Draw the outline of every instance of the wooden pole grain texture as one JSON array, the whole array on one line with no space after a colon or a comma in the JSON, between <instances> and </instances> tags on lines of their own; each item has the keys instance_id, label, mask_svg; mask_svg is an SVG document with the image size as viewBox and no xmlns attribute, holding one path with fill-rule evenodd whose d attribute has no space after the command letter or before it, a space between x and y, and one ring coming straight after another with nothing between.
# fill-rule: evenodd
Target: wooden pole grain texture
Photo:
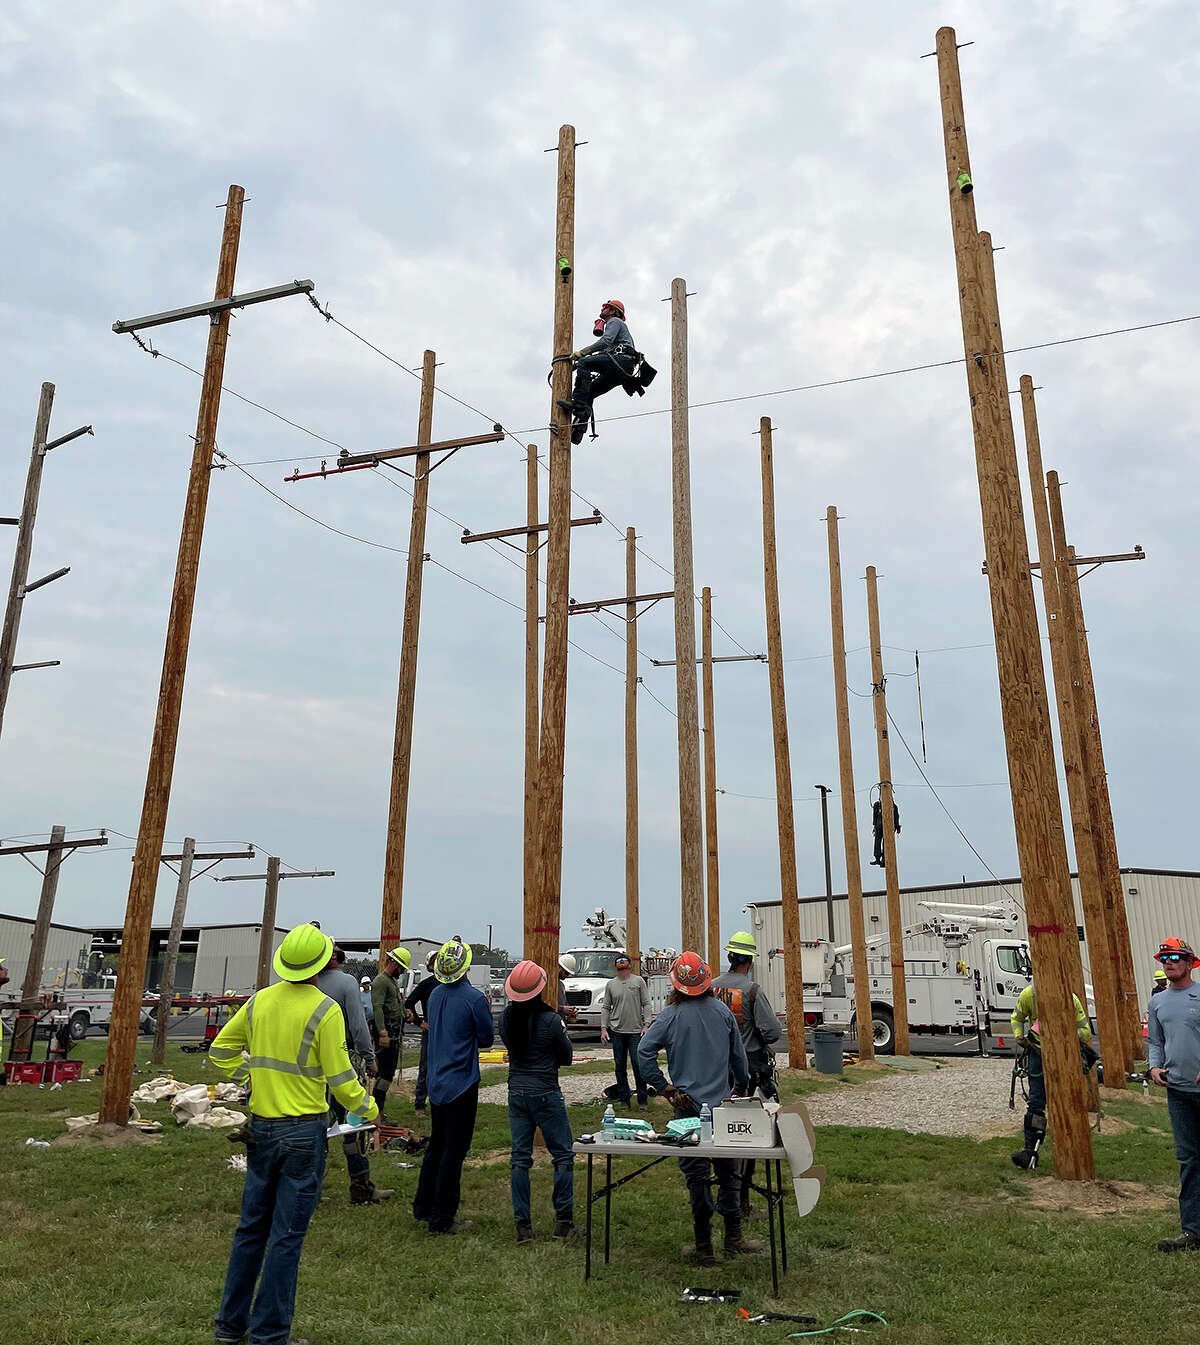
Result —
<instances>
[{"instance_id":1,"label":"wooden pole grain texture","mask_svg":"<svg viewBox=\"0 0 1200 1345\"><path fill-rule=\"evenodd\" d=\"M902 912L900 905L894 820L894 793L891 775L890 743L886 701L886 681L883 669L876 572L872 565L866 568L866 585L872 677L872 699L877 748L881 813L893 1002L893 1020L896 1055L909 1055L908 1001Z\"/></svg>"},{"instance_id":2,"label":"wooden pole grain texture","mask_svg":"<svg viewBox=\"0 0 1200 1345\"><path fill-rule=\"evenodd\" d=\"M1088 746L1082 732L1083 711L1079 657L1072 611L1063 608L1063 584L1074 580L1065 576L1065 551L1056 546L1047 498L1032 376L1023 375L1019 383L1034 518L1062 753L1099 1035L1110 1076L1124 1076L1131 1066L1119 1017L1119 976L1102 881L1096 808Z\"/></svg>"},{"instance_id":3,"label":"wooden pole grain texture","mask_svg":"<svg viewBox=\"0 0 1200 1345\"><path fill-rule=\"evenodd\" d=\"M224 309L210 320L196 431L167 628L157 710L123 928L120 960L109 1029L100 1122L128 1124L130 1093L140 1021L150 930L173 774L198 573L216 437L231 310ZM233 295L245 189L233 184L228 192L214 298L223 300Z\"/></svg>"},{"instance_id":4,"label":"wooden pole grain texture","mask_svg":"<svg viewBox=\"0 0 1200 1345\"><path fill-rule=\"evenodd\" d=\"M1127 1071L1146 1055L1127 918L1123 877L1120 870L1091 669L1090 653L1083 616L1078 568L1074 563L1074 548L1067 544L1058 474L1052 471L1045 475L1053 544L1061 593L1061 606L1067 626L1067 644L1073 655L1071 664L1077 717L1085 752L1085 779L1097 849L1100 884L1115 975L1117 1009Z\"/></svg>"},{"instance_id":5,"label":"wooden pole grain texture","mask_svg":"<svg viewBox=\"0 0 1200 1345\"><path fill-rule=\"evenodd\" d=\"M401 939L405 858L422 597L431 453L425 452L414 456L414 475L398 683L382 893L380 951L396 946ZM424 351L417 431L417 444L431 443L437 355L431 350Z\"/></svg>"},{"instance_id":6,"label":"wooden pole grain texture","mask_svg":"<svg viewBox=\"0 0 1200 1345\"><path fill-rule=\"evenodd\" d=\"M959 174L970 172L954 29L938 29L937 50L945 148L945 167L958 281L965 357L1014 823L1037 994L1043 1059L1048 1083L1048 1113L1056 1175L1068 1180L1094 1177L1084 1076L1080 1067L1072 991L1083 986L1054 757L1050 718L1030 570L989 235L978 231L974 214L979 185L968 195L959 190Z\"/></svg>"},{"instance_id":7,"label":"wooden pole grain texture","mask_svg":"<svg viewBox=\"0 0 1200 1345\"><path fill-rule=\"evenodd\" d=\"M261 990L270 983L274 945L273 937L276 925L281 862L279 857L268 857L267 864L256 985L256 989ZM380 955L382 965L383 951L382 947ZM395 946L386 942L384 947Z\"/></svg>"},{"instance_id":8,"label":"wooden pole grain texture","mask_svg":"<svg viewBox=\"0 0 1200 1345\"><path fill-rule=\"evenodd\" d=\"M546 559L546 604L537 793L537 851L534 878L534 913L524 954L547 970L547 985L543 993L548 1003L556 1003L560 936L569 600L571 469L571 419L556 403L571 398L571 364L566 359L552 364L550 425L558 428L550 437ZM557 157L556 236L552 270L554 287L553 352L555 357L569 355L573 348L575 197L575 127L565 124L560 128ZM564 275L557 262L565 258L571 269Z\"/></svg>"},{"instance_id":9,"label":"wooden pole grain texture","mask_svg":"<svg viewBox=\"0 0 1200 1345\"><path fill-rule=\"evenodd\" d=\"M45 866L22 989L20 1008L15 1027L11 1051L13 1059L27 1060L31 1058L38 1011L41 1006L40 989L61 866L66 853L62 845L66 835L65 826L55 824L50 835L50 848L46 853Z\"/></svg>"},{"instance_id":10,"label":"wooden pole grain texture","mask_svg":"<svg viewBox=\"0 0 1200 1345\"><path fill-rule=\"evenodd\" d=\"M710 587L704 587L701 594L702 622L701 642L702 660L706 878L706 896L708 961L716 976L721 966L721 936L720 925L716 763L715 746L715 714L712 651L712 596Z\"/></svg>"},{"instance_id":11,"label":"wooden pole grain texture","mask_svg":"<svg viewBox=\"0 0 1200 1345\"><path fill-rule=\"evenodd\" d=\"M860 1059L874 1059L873 1029L862 1030L860 1024L871 1024L873 1020L869 979L862 888L861 854L858 832L848 700L843 598L837 507L830 505L826 514L829 559L834 692L838 743L840 795L847 881L847 891L855 993L856 1022Z\"/></svg>"},{"instance_id":12,"label":"wooden pole grain texture","mask_svg":"<svg viewBox=\"0 0 1200 1345\"><path fill-rule=\"evenodd\" d=\"M150 1063L157 1065L164 1064L167 1034L174 991L177 967L196 843L193 837L185 837L182 846L179 875L159 988L159 1001L155 1021L155 1031Z\"/></svg>"},{"instance_id":13,"label":"wooden pole grain texture","mask_svg":"<svg viewBox=\"0 0 1200 1345\"><path fill-rule=\"evenodd\" d=\"M776 784L777 817L784 951L785 1007L788 1030L789 1066L803 1071L807 1066L804 1014L803 976L792 778L788 732L779 599L772 431L770 418L760 418L764 579L768 667Z\"/></svg>"},{"instance_id":14,"label":"wooden pole grain texture","mask_svg":"<svg viewBox=\"0 0 1200 1345\"><path fill-rule=\"evenodd\" d=\"M639 822L637 674L638 643L636 602L630 601L626 607L625 759L626 846L625 850L626 942L635 973L641 974ZM632 526L626 529L626 590L631 600L636 594L636 532Z\"/></svg>"},{"instance_id":15,"label":"wooden pole grain texture","mask_svg":"<svg viewBox=\"0 0 1200 1345\"><path fill-rule=\"evenodd\" d=\"M55 385L48 382L42 383L35 425L31 456L18 528L10 585L0 637L0 734L2 734L5 711L16 657L19 629L24 600L22 595L28 576L45 456L44 446L48 440Z\"/></svg>"},{"instance_id":16,"label":"wooden pole grain texture","mask_svg":"<svg viewBox=\"0 0 1200 1345\"><path fill-rule=\"evenodd\" d=\"M532 927L536 922L532 895L536 841L537 777L539 746L539 540L536 531L526 533L525 578L525 645L523 879L523 948L529 948ZM527 526L532 530L539 525L539 496L537 444L528 444L527 449Z\"/></svg>"},{"instance_id":17,"label":"wooden pole grain texture","mask_svg":"<svg viewBox=\"0 0 1200 1345\"><path fill-rule=\"evenodd\" d=\"M672 494L677 723L681 886L681 949L705 953L706 923L704 896L704 844L701 795L700 739L696 655L688 397L687 296L685 280L676 277L671 286L671 382Z\"/></svg>"}]
</instances>

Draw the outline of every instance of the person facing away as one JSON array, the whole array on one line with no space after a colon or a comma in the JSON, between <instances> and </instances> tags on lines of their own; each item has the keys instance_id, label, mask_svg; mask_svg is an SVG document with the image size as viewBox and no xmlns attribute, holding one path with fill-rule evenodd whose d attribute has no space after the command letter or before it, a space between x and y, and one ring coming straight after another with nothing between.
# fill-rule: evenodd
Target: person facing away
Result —
<instances>
[{"instance_id":1,"label":"person facing away","mask_svg":"<svg viewBox=\"0 0 1200 1345\"><path fill-rule=\"evenodd\" d=\"M437 954L435 950L429 954L426 961L427 975L416 986L405 1001L406 1018L418 1026L421 1034L419 1060L414 1099L414 1109L420 1113L426 1110L427 1098L428 1026L426 1014L429 997L438 984L437 978L432 974Z\"/></svg>"},{"instance_id":2,"label":"person facing away","mask_svg":"<svg viewBox=\"0 0 1200 1345\"><path fill-rule=\"evenodd\" d=\"M874 845L874 856L870 864L885 867L884 834L881 800L875 799L872 808L872 818ZM901 828L900 817L898 806L893 803L893 828L896 835L900 834Z\"/></svg>"},{"instance_id":3,"label":"person facing away","mask_svg":"<svg viewBox=\"0 0 1200 1345\"><path fill-rule=\"evenodd\" d=\"M1035 987L1032 983L1021 990L1010 1018L1015 1054L1018 1060L1023 1058L1027 1073L1028 1089L1027 1107L1023 1121L1024 1147L1012 1155L1013 1164L1024 1169L1030 1168L1040 1138L1046 1134L1046 1111L1047 1099L1044 1066L1041 1052ZM1086 1010L1077 995L1072 995L1078 1036L1081 1043L1090 1043L1092 1033Z\"/></svg>"},{"instance_id":4,"label":"person facing away","mask_svg":"<svg viewBox=\"0 0 1200 1345\"><path fill-rule=\"evenodd\" d=\"M711 970L697 953L685 950L671 966L670 977L673 987L664 1009L643 1035L638 1050L643 1075L674 1107L677 1118L698 1116L704 1103L715 1109L730 1094L744 1094L749 1086L749 1070L739 1027L727 1006L713 996ZM724 1249L726 1256L762 1251L762 1243L744 1238L740 1206L742 1183L741 1160L716 1158L688 1157L678 1163L687 1183L696 1242L683 1253L698 1264L715 1264L711 1228L714 1205L710 1181L714 1170L718 1187L716 1207L724 1219ZM669 1085L658 1064L658 1052L665 1049L671 1077Z\"/></svg>"},{"instance_id":5,"label":"person facing away","mask_svg":"<svg viewBox=\"0 0 1200 1345\"><path fill-rule=\"evenodd\" d=\"M318 974L317 987L341 1008L345 1022L347 1049L356 1068L361 1060L361 1078L370 1078L376 1074L376 1062L359 986L351 975L344 971L345 951L335 943L329 964ZM366 1135L349 1133L342 1139L350 1183L350 1202L355 1205L380 1203L394 1194L394 1190L376 1187L371 1179L369 1160L366 1153ZM337 1098L332 1097L331 1108L339 1125L346 1121L346 1111Z\"/></svg>"},{"instance_id":6,"label":"person facing away","mask_svg":"<svg viewBox=\"0 0 1200 1345\"><path fill-rule=\"evenodd\" d=\"M1157 1246L1161 1252L1200 1251L1200 988L1191 978L1197 959L1194 949L1184 938L1172 937L1163 941L1156 956L1164 971L1166 990L1150 998L1147 1010L1147 1035L1149 1074L1152 1083L1165 1088L1177 1160L1180 1168L1180 1236L1162 1239Z\"/></svg>"},{"instance_id":7,"label":"person facing away","mask_svg":"<svg viewBox=\"0 0 1200 1345\"><path fill-rule=\"evenodd\" d=\"M373 1121L379 1111L351 1066L346 1045L346 1027L341 1008L317 986L318 975L332 957L333 941L310 923L292 929L276 951L273 964L280 981L254 993L225 1024L211 1044L209 1058L216 1069L231 1079L250 1079L247 1163L239 1225L234 1236L221 1303L214 1321L215 1340L233 1345L248 1334L252 1345L306 1345L291 1335L300 1256L308 1225L320 1196L326 1161L327 1087L346 1111Z\"/></svg>"},{"instance_id":8,"label":"person facing away","mask_svg":"<svg viewBox=\"0 0 1200 1345\"><path fill-rule=\"evenodd\" d=\"M471 948L457 936L439 949L433 971L439 984L428 1000L428 1083L432 1133L424 1154L413 1203L413 1217L428 1224L430 1234L457 1233L455 1218L460 1201L462 1166L471 1145L477 1112L480 1076L478 1054L494 1043L494 1024L488 998L465 978L472 959Z\"/></svg>"},{"instance_id":9,"label":"person facing away","mask_svg":"<svg viewBox=\"0 0 1200 1345\"><path fill-rule=\"evenodd\" d=\"M614 976L606 984L601 997L601 1041L612 1043L617 1099L625 1106L630 1105L631 1095L627 1065L632 1062L638 1105L648 1106L647 1085L642 1075L637 1049L643 1031L651 1017L650 998L645 979L632 971L632 963L628 953L620 952L614 960Z\"/></svg>"},{"instance_id":10,"label":"person facing away","mask_svg":"<svg viewBox=\"0 0 1200 1345\"><path fill-rule=\"evenodd\" d=\"M530 1182L534 1136L539 1128L552 1158L554 1174L552 1198L555 1215L554 1237L562 1239L574 1236L573 1199L573 1137L559 1081L559 1068L572 1063L573 1052L562 1017L541 997L548 978L543 968L527 959L517 964L504 983L508 1001L498 1029L509 1054L508 1110L511 1140L511 1197L518 1244L533 1241Z\"/></svg>"},{"instance_id":11,"label":"person facing away","mask_svg":"<svg viewBox=\"0 0 1200 1345\"><path fill-rule=\"evenodd\" d=\"M373 1093L382 1116L390 1087L395 1075L403 1038L404 1016L404 1002L397 983L400 973L407 970L412 956L407 949L396 947L383 955L381 969L372 982L372 1023L378 1047L376 1077Z\"/></svg>"},{"instance_id":12,"label":"person facing away","mask_svg":"<svg viewBox=\"0 0 1200 1345\"><path fill-rule=\"evenodd\" d=\"M559 401L560 408L573 418L572 442L577 444L581 442L592 413L594 400L626 382L633 375L637 353L628 327L625 322L625 307L619 299L609 299L602 304L595 328L596 338L591 344L571 353L575 374L572 399Z\"/></svg>"}]
</instances>

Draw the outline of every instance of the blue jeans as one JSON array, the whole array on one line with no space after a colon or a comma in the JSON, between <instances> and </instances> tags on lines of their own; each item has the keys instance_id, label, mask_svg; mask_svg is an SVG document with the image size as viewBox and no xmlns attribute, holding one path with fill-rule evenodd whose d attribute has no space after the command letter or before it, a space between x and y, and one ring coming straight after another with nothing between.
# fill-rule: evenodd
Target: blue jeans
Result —
<instances>
[{"instance_id":1,"label":"blue jeans","mask_svg":"<svg viewBox=\"0 0 1200 1345\"><path fill-rule=\"evenodd\" d=\"M531 1222L530 1177L535 1129L540 1129L554 1163L553 1202L557 1220L573 1221L573 1138L562 1093L558 1087L544 1092L531 1093L509 1092L508 1110L511 1136L511 1195L514 1218L517 1223Z\"/></svg>"},{"instance_id":2,"label":"blue jeans","mask_svg":"<svg viewBox=\"0 0 1200 1345\"><path fill-rule=\"evenodd\" d=\"M1047 1102L1043 1057L1039 1049L1032 1045L1027 1049L1026 1062L1028 1073L1027 1083L1028 1093L1027 1108L1024 1120L1024 1139L1025 1149L1031 1152L1034 1148L1039 1135L1045 1133L1032 1125L1032 1117L1036 1115L1045 1118Z\"/></svg>"},{"instance_id":3,"label":"blue jeans","mask_svg":"<svg viewBox=\"0 0 1200 1345\"><path fill-rule=\"evenodd\" d=\"M641 1038L641 1033L621 1033L609 1030L612 1047L619 1101L626 1105L630 1102L631 1096L626 1063L632 1063L638 1101L643 1104L648 1101L647 1086L642 1076L637 1051Z\"/></svg>"},{"instance_id":4,"label":"blue jeans","mask_svg":"<svg viewBox=\"0 0 1200 1345\"><path fill-rule=\"evenodd\" d=\"M1188 1092L1177 1088L1167 1087L1168 1109L1174 1138L1176 1157L1179 1162L1181 1183L1179 1201L1182 1230L1200 1236L1200 1093Z\"/></svg>"},{"instance_id":5,"label":"blue jeans","mask_svg":"<svg viewBox=\"0 0 1200 1345\"><path fill-rule=\"evenodd\" d=\"M222 1300L214 1324L217 1340L239 1341L248 1329L250 1345L286 1345L290 1337L302 1243L321 1192L326 1160L326 1117L316 1119L252 1120L240 1222L233 1241Z\"/></svg>"}]
</instances>

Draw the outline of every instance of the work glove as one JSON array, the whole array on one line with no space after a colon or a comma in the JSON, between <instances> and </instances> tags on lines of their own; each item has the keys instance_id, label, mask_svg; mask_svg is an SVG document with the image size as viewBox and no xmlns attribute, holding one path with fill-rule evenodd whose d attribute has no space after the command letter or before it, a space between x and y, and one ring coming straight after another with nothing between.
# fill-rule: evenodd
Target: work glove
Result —
<instances>
[{"instance_id":1,"label":"work glove","mask_svg":"<svg viewBox=\"0 0 1200 1345\"><path fill-rule=\"evenodd\" d=\"M381 1048L385 1049L390 1046L390 1035L386 1030L379 1033L379 1044Z\"/></svg>"},{"instance_id":2,"label":"work glove","mask_svg":"<svg viewBox=\"0 0 1200 1345\"><path fill-rule=\"evenodd\" d=\"M1018 1060L1024 1057L1028 1049L1028 1045L1024 1037L1016 1037L1014 1040L1014 1058Z\"/></svg>"},{"instance_id":3,"label":"work glove","mask_svg":"<svg viewBox=\"0 0 1200 1345\"><path fill-rule=\"evenodd\" d=\"M668 1084L659 1090L659 1095L671 1104L674 1104L678 1091L673 1084Z\"/></svg>"},{"instance_id":4,"label":"work glove","mask_svg":"<svg viewBox=\"0 0 1200 1345\"><path fill-rule=\"evenodd\" d=\"M576 350L571 352L570 357L572 361L577 361L583 357L584 353L582 350Z\"/></svg>"}]
</instances>

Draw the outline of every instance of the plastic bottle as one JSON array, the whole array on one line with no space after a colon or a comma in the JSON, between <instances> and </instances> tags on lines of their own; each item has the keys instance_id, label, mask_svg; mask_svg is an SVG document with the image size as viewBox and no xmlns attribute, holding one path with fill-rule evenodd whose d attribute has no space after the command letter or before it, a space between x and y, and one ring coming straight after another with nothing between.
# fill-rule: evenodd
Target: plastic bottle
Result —
<instances>
[{"instance_id":1,"label":"plastic bottle","mask_svg":"<svg viewBox=\"0 0 1200 1345\"><path fill-rule=\"evenodd\" d=\"M1143 1075L1143 1097L1148 1096L1149 1092L1149 1084L1148 1075Z\"/></svg>"},{"instance_id":2,"label":"plastic bottle","mask_svg":"<svg viewBox=\"0 0 1200 1345\"><path fill-rule=\"evenodd\" d=\"M700 1116L700 1143L711 1143L713 1138L712 1112L708 1103L702 1105Z\"/></svg>"},{"instance_id":3,"label":"plastic bottle","mask_svg":"<svg viewBox=\"0 0 1200 1345\"><path fill-rule=\"evenodd\" d=\"M603 1115L602 1122L602 1128L603 1142L610 1143L616 1139L615 1112L613 1105L609 1103Z\"/></svg>"}]
</instances>

